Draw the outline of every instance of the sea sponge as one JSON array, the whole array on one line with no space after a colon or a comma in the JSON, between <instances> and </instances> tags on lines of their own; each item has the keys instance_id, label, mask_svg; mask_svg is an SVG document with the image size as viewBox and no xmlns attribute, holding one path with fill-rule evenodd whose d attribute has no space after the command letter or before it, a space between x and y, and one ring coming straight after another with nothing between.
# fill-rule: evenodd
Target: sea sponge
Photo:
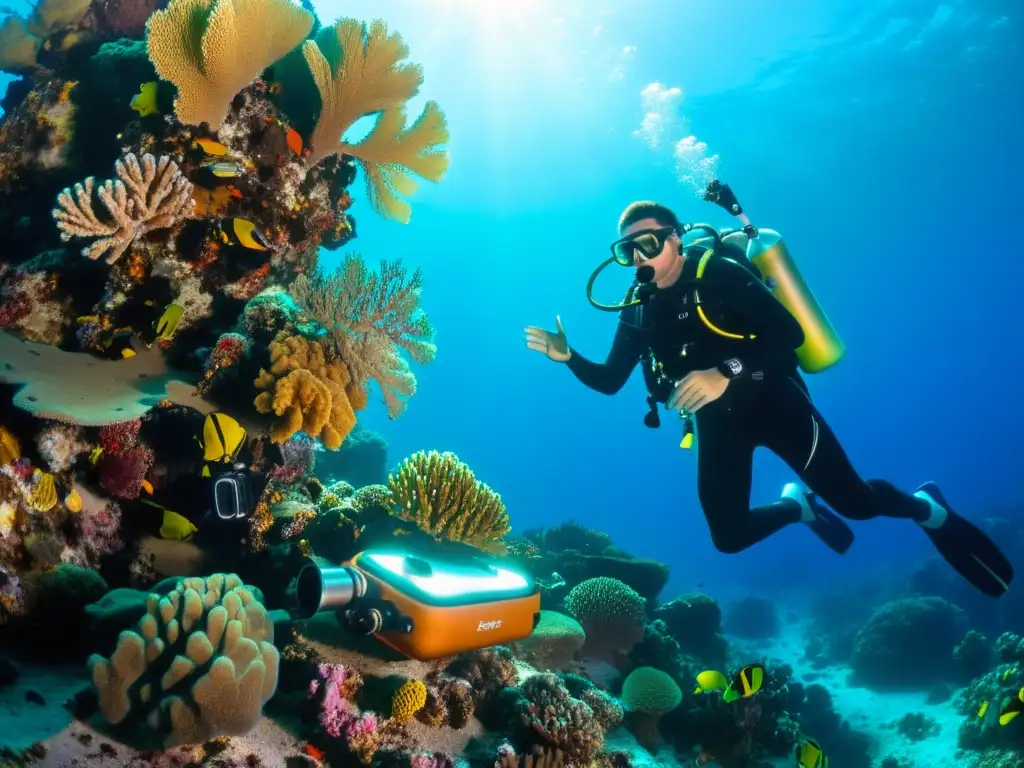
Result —
<instances>
[{"instance_id":1,"label":"sea sponge","mask_svg":"<svg viewBox=\"0 0 1024 768\"><path fill-rule=\"evenodd\" d=\"M233 97L254 81L262 71L300 44L310 31L314 21L314 15L290 0L172 0L166 8L153 14L146 23L146 41L150 58L160 77L174 83L179 90L174 104L175 114L182 123L193 125L207 123L212 130L219 130L227 116Z\"/></svg>"},{"instance_id":2,"label":"sea sponge","mask_svg":"<svg viewBox=\"0 0 1024 768\"><path fill-rule=\"evenodd\" d=\"M501 540L510 530L509 517L500 496L486 485L476 480L470 468L452 452L419 451L404 460L388 480L394 503L393 515L415 523L420 529L436 538L463 542L492 551L503 551L504 546Z\"/></svg>"},{"instance_id":3,"label":"sea sponge","mask_svg":"<svg viewBox=\"0 0 1024 768\"><path fill-rule=\"evenodd\" d=\"M585 631L587 640L580 652L583 656L614 661L622 654L628 653L644 636L645 599L634 590L619 580L607 577L597 577L583 581L572 589L566 597L565 606L580 623Z\"/></svg>"},{"instance_id":4,"label":"sea sponge","mask_svg":"<svg viewBox=\"0 0 1024 768\"><path fill-rule=\"evenodd\" d=\"M402 722L410 720L426 703L427 691L425 684L418 680L408 680L392 695L392 718Z\"/></svg>"},{"instance_id":5,"label":"sea sponge","mask_svg":"<svg viewBox=\"0 0 1024 768\"><path fill-rule=\"evenodd\" d=\"M279 656L273 644L273 621L237 575L216 574L207 578L184 578L165 598L151 593L147 600L147 614L139 621L138 632L123 631L110 660L94 654L89 660L89 670L98 698L100 712L110 723L124 727L144 725L163 737L164 746L198 743L221 736L243 735L255 728L264 705L276 691Z\"/></svg>"},{"instance_id":6,"label":"sea sponge","mask_svg":"<svg viewBox=\"0 0 1024 768\"><path fill-rule=\"evenodd\" d=\"M262 369L255 383L256 387L265 391L257 396L254 404L259 413L272 413L279 417L271 427L271 437L275 442L284 443L300 430L312 437L319 437L328 450L337 450L354 426L356 418L349 392L350 379L345 366L338 361L328 361L322 344L296 336L281 335L270 344L271 367L269 371Z\"/></svg>"}]
</instances>

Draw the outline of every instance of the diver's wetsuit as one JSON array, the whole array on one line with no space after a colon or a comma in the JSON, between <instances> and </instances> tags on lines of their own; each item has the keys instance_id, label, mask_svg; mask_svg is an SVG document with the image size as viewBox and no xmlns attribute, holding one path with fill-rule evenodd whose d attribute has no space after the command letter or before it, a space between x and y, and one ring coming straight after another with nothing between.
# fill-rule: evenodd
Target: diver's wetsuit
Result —
<instances>
[{"instance_id":1,"label":"diver's wetsuit","mask_svg":"<svg viewBox=\"0 0 1024 768\"><path fill-rule=\"evenodd\" d=\"M702 248L690 248L680 280L671 287L657 291L643 304L623 311L606 364L589 361L573 348L568 367L583 384L609 395L621 389L639 362L649 365L649 353L662 365L663 391L654 393L659 402L666 402L674 383L693 371L716 368L732 380L721 398L704 406L694 415L698 457L698 494L716 548L726 553L738 553L801 518L800 504L789 498L751 510L750 499L754 448L764 446L784 460L804 483L839 514L856 520L880 516L924 520L930 515L928 502L899 490L884 480L861 480L831 429L813 405L798 370L795 351L805 340L799 323L745 266L721 256L712 256L700 281L694 280ZM755 334L753 339L731 339L715 333L700 319L695 307L698 300L710 321L719 329L740 334Z\"/></svg>"}]
</instances>

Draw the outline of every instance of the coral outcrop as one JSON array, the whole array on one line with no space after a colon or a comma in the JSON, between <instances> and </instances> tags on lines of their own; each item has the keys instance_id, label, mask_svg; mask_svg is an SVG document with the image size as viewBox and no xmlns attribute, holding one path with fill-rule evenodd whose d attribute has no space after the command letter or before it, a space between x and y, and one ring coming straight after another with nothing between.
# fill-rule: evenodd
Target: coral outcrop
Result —
<instances>
[{"instance_id":1,"label":"coral outcrop","mask_svg":"<svg viewBox=\"0 0 1024 768\"><path fill-rule=\"evenodd\" d=\"M157 733L165 746L199 743L215 737L246 734L256 726L262 707L276 691L279 656L273 644L274 623L237 576L218 574L205 579L185 579L166 597L149 595L146 615L140 620L137 632L123 631L109 660L95 655L89 660L90 672L103 716L114 725L147 729Z\"/></svg>"}]
</instances>

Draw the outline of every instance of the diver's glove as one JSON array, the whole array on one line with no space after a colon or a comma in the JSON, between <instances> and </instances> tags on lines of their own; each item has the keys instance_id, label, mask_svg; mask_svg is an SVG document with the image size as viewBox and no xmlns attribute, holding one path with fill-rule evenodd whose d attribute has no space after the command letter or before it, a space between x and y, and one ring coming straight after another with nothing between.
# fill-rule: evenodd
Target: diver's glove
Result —
<instances>
[{"instance_id":1,"label":"diver's glove","mask_svg":"<svg viewBox=\"0 0 1024 768\"><path fill-rule=\"evenodd\" d=\"M703 198L707 201L714 203L722 207L734 216L738 216L743 213L742 209L734 193L728 185L716 179L711 181L707 186L703 194Z\"/></svg>"}]
</instances>

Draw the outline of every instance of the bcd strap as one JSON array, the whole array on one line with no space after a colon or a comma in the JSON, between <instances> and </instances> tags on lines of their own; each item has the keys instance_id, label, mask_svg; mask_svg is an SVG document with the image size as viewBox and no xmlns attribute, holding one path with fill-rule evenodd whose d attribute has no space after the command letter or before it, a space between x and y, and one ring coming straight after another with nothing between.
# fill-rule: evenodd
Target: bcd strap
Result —
<instances>
[{"instance_id":1,"label":"bcd strap","mask_svg":"<svg viewBox=\"0 0 1024 768\"><path fill-rule=\"evenodd\" d=\"M702 307L699 292L695 290L696 311L700 319L709 330L721 336L728 338L744 340L752 340L756 338L756 334L738 334L727 331L716 326L707 316ZM701 257L696 272L696 279L701 280L710 260L715 254L713 249L707 249Z\"/></svg>"}]
</instances>

